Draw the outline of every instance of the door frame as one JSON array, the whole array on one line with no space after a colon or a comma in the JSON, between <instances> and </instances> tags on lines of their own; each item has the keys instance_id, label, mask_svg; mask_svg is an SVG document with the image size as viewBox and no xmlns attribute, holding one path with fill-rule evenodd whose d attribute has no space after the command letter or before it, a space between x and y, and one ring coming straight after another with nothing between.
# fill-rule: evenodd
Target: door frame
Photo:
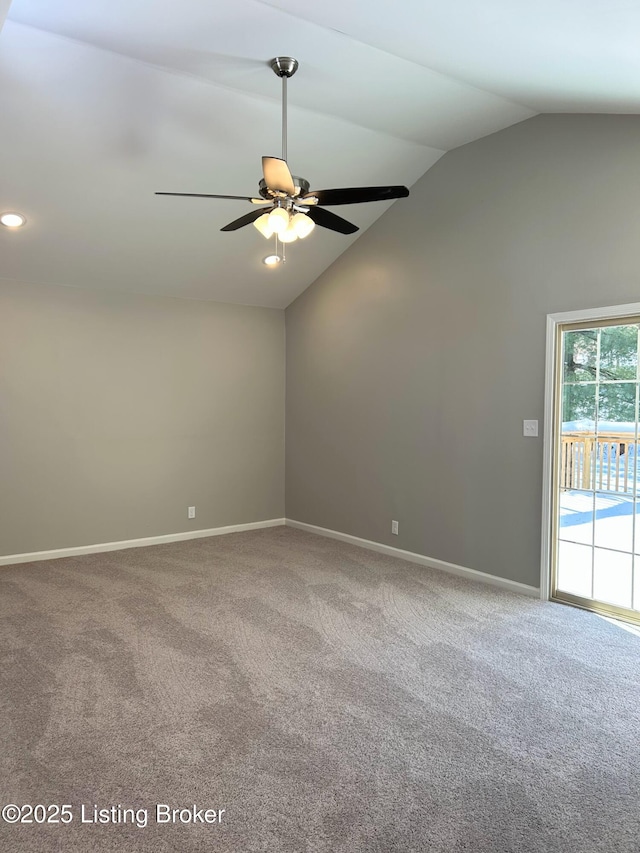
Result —
<instances>
[{"instance_id":1,"label":"door frame","mask_svg":"<svg viewBox=\"0 0 640 853\"><path fill-rule=\"evenodd\" d=\"M640 315L640 302L604 307L590 308L550 314L547 314L545 376L543 450L542 536L541 547L540 596L542 600L547 601L551 599L551 566L554 525L553 511L554 501L554 464L556 452L554 437L556 391L558 381L557 342L559 327L565 324L587 321L599 322L614 319L623 319Z\"/></svg>"}]
</instances>

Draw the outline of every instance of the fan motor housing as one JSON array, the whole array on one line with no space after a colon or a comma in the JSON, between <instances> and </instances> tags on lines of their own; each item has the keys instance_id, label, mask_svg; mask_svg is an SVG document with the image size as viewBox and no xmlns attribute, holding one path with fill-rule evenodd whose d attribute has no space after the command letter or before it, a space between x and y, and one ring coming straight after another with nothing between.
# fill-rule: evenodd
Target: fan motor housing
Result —
<instances>
[{"instance_id":1,"label":"fan motor housing","mask_svg":"<svg viewBox=\"0 0 640 853\"><path fill-rule=\"evenodd\" d=\"M279 197L286 197L286 193L281 193L270 191L264 179L259 180L259 194L264 198L268 200ZM308 181L298 176L292 175L294 185L298 191L296 194L295 199L309 192L310 186Z\"/></svg>"}]
</instances>

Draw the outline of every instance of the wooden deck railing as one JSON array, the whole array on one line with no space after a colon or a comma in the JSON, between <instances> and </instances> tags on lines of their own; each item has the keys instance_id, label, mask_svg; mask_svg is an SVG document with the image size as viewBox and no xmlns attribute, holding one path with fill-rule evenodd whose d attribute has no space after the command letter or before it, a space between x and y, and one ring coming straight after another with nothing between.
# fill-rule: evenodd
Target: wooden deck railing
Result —
<instances>
[{"instance_id":1,"label":"wooden deck railing","mask_svg":"<svg viewBox=\"0 0 640 853\"><path fill-rule=\"evenodd\" d=\"M583 489L610 492L633 493L636 487L636 476L640 476L640 465L636 473L637 442L635 436L628 433L608 433L595 435L591 433L570 432L561 434L560 489Z\"/></svg>"}]
</instances>

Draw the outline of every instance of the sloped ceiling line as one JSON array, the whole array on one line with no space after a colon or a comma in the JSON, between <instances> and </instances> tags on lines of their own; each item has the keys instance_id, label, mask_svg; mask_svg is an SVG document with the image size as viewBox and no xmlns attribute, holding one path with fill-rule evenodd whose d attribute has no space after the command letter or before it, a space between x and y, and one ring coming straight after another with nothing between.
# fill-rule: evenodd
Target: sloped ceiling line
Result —
<instances>
[{"instance_id":1,"label":"sloped ceiling line","mask_svg":"<svg viewBox=\"0 0 640 853\"><path fill-rule=\"evenodd\" d=\"M506 103L532 111L532 115L538 113L531 105L519 100L505 97L491 90L477 85L461 75L441 71L437 68L427 63L408 58L384 49L368 40L364 40L353 33L333 27L326 27L296 11L286 10L267 0L251 0L255 3L314 25L324 30L333 32L349 40L366 46L371 49L384 53L412 64L444 79L456 82L478 92L498 98Z\"/></svg>"},{"instance_id":2,"label":"sloped ceiling line","mask_svg":"<svg viewBox=\"0 0 640 853\"><path fill-rule=\"evenodd\" d=\"M156 63L107 47L90 43L79 38L54 32L48 29L28 24L23 24L11 21L12 27L20 27L42 33L49 38L65 41L106 53L163 73L193 80L221 91L234 93L256 102L270 101L274 106L274 121L278 122L281 99L281 90L277 79L273 78L273 89L275 94L259 94L230 84L212 80L191 72ZM362 123L307 106L299 103L292 104L289 94L289 108L326 118L385 135L391 138L404 139L388 130L381 130ZM441 155L446 153L446 149L419 142L415 143L431 151L437 151ZM272 72L268 60L260 63L267 79Z\"/></svg>"}]
</instances>

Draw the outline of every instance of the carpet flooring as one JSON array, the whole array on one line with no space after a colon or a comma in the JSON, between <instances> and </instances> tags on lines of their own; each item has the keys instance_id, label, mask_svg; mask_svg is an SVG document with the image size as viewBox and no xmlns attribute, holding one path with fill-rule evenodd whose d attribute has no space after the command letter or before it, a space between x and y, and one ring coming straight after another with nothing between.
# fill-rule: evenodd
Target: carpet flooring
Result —
<instances>
[{"instance_id":1,"label":"carpet flooring","mask_svg":"<svg viewBox=\"0 0 640 853\"><path fill-rule=\"evenodd\" d=\"M424 851L433 853L636 853L640 848L640 637L592 614L515 595L290 528L277 528L179 543L0 568L0 804L70 806L63 812L36 810L31 818L72 818L70 823L0 823L0 850L15 853L111 851L202 851L290 853Z\"/></svg>"}]
</instances>

